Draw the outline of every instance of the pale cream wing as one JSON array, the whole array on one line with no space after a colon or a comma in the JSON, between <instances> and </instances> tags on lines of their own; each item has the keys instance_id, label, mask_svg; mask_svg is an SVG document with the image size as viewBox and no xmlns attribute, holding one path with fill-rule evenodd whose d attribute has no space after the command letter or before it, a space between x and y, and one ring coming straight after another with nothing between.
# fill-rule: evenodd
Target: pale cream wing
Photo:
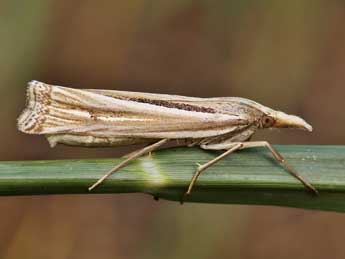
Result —
<instances>
[{"instance_id":1,"label":"pale cream wing","mask_svg":"<svg viewBox=\"0 0 345 259\"><path fill-rule=\"evenodd\" d=\"M26 109L18 119L18 128L24 132L34 134L65 134L86 135L102 137L125 137L148 138L202 138L224 134L246 126L248 122L238 115L223 114L209 106L205 107L201 104L195 105L189 104L188 100L202 100L201 98L179 97L178 101L169 101L170 96L129 92L94 90L82 90L49 85L37 81L29 82L28 93L28 105Z\"/></svg>"},{"instance_id":2,"label":"pale cream wing","mask_svg":"<svg viewBox=\"0 0 345 259\"><path fill-rule=\"evenodd\" d=\"M232 115L252 123L252 119L255 117L260 117L263 113L263 111L269 113L271 109L249 99L238 97L217 97L205 98L191 97L176 95L159 94L135 92L112 90L90 89L85 90L88 91L118 99L127 100L131 100L144 103L150 103L167 107L176 107L180 109L210 113L216 113Z\"/></svg>"}]
</instances>

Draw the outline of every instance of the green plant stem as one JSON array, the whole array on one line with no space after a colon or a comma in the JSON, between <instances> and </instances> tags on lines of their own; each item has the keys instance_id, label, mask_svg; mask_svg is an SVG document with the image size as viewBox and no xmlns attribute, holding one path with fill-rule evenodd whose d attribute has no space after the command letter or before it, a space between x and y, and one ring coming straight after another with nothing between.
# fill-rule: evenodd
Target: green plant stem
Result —
<instances>
[{"instance_id":1,"label":"green plant stem","mask_svg":"<svg viewBox=\"0 0 345 259\"><path fill-rule=\"evenodd\" d=\"M279 164L265 148L250 149L237 152L224 159L208 169L200 176L194 189L187 201L198 202L240 204L273 205L313 209L340 211L345 211L345 146L276 146L277 149L295 169L315 186L321 192L317 197L311 193ZM90 193L88 187L122 159L63 160L45 161L20 161L0 162L0 195L23 195L68 194L123 193L138 192L150 194L156 197L170 200L179 201L197 167L196 163L203 164L221 153L206 151L196 148L173 148L155 152L150 156L146 156L134 161L114 174Z\"/></svg>"}]
</instances>

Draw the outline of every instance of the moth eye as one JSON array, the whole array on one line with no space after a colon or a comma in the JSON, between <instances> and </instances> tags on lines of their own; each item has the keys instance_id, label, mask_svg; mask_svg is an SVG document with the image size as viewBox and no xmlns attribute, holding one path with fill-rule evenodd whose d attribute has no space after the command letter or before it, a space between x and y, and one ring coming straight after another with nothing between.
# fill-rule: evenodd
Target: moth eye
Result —
<instances>
[{"instance_id":1,"label":"moth eye","mask_svg":"<svg viewBox=\"0 0 345 259\"><path fill-rule=\"evenodd\" d=\"M263 116L262 121L262 125L265 129L266 128L272 127L275 122L275 120L271 117L267 116Z\"/></svg>"}]
</instances>

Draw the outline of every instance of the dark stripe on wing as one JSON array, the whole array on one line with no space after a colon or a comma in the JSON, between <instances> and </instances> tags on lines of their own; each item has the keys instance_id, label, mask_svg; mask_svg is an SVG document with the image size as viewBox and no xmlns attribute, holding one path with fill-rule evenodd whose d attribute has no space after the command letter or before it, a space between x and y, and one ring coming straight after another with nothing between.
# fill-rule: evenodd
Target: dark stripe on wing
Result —
<instances>
[{"instance_id":1,"label":"dark stripe on wing","mask_svg":"<svg viewBox=\"0 0 345 259\"><path fill-rule=\"evenodd\" d=\"M124 100L133 101L141 103L145 103L164 107L169 108L174 108L187 111L199 112L208 113L216 113L216 110L212 108L187 104L186 103L170 102L172 101L159 100L143 98L123 98ZM122 98L117 97L121 100Z\"/></svg>"}]
</instances>

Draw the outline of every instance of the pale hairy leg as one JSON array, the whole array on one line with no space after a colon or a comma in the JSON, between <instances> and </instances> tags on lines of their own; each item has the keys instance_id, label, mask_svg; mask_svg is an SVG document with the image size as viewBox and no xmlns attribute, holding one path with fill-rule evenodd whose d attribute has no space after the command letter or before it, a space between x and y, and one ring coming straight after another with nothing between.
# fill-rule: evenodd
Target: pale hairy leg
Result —
<instances>
[{"instance_id":1,"label":"pale hairy leg","mask_svg":"<svg viewBox=\"0 0 345 259\"><path fill-rule=\"evenodd\" d=\"M187 195L188 196L190 194L194 185L201 173L207 169L209 167L213 165L225 157L229 155L235 151L241 148L244 145L241 143L233 143L229 149L220 155L213 159L202 165L199 165L197 169L192 178L187 191L184 194L181 199L181 203L182 205Z\"/></svg>"},{"instance_id":2,"label":"pale hairy leg","mask_svg":"<svg viewBox=\"0 0 345 259\"><path fill-rule=\"evenodd\" d=\"M123 167L129 163L131 161L141 156L151 152L156 149L165 144L170 140L168 139L163 139L156 142L141 149L134 152L126 159L115 166L110 170L96 182L90 187L88 188L89 190L90 191L100 184L108 177L119 169Z\"/></svg>"},{"instance_id":3,"label":"pale hairy leg","mask_svg":"<svg viewBox=\"0 0 345 259\"><path fill-rule=\"evenodd\" d=\"M315 194L319 194L318 193L317 189L299 174L296 171L284 158L278 151L274 149L272 145L266 141L252 141L248 142L226 142L214 144L205 145L201 145L201 148L208 150L212 150L229 149L219 156L203 165L200 166L194 175L187 191L183 196L180 203L183 203L186 196L190 194L193 187L197 179L201 172L205 170L212 165L226 156L237 150L255 147L264 147L268 148L274 157L287 171L301 182L305 186Z\"/></svg>"},{"instance_id":4,"label":"pale hairy leg","mask_svg":"<svg viewBox=\"0 0 345 259\"><path fill-rule=\"evenodd\" d=\"M176 145L169 146L160 148L160 150L163 150L168 149L173 147L177 147L184 146L182 141L178 139L176 139ZM122 156L122 158L127 158L132 156L136 154L136 153L141 151L141 149L137 149L139 150L135 150L128 153ZM152 155L151 152L149 153L150 157Z\"/></svg>"},{"instance_id":5,"label":"pale hairy leg","mask_svg":"<svg viewBox=\"0 0 345 259\"><path fill-rule=\"evenodd\" d=\"M250 142L242 142L243 146L239 149L242 149L256 147L267 147L270 151L276 160L281 163L282 166L292 175L296 178L309 189L313 192L313 193L318 194L318 193L317 189L299 174L291 165L287 163L283 156L275 149L274 149L272 145L266 141L252 141Z\"/></svg>"}]
</instances>

